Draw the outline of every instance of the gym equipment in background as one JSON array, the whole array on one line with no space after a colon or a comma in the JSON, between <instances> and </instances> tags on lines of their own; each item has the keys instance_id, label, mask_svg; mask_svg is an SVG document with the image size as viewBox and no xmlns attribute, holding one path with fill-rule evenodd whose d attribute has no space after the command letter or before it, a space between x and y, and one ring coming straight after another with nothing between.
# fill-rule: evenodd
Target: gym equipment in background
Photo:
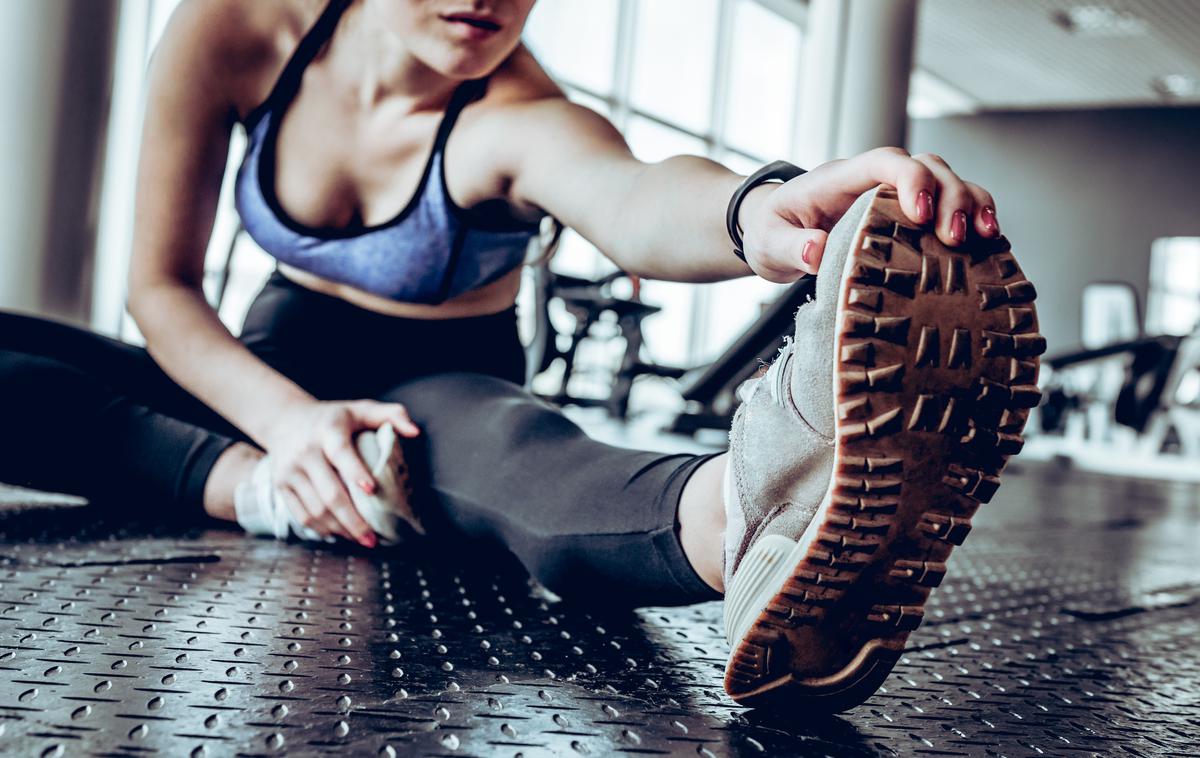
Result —
<instances>
[{"instance_id":1,"label":"gym equipment in background","mask_svg":"<svg viewBox=\"0 0 1200 758\"><path fill-rule=\"evenodd\" d=\"M1142 426L1143 451L1150 454L1157 454L1172 446L1181 456L1200 459L1200 330L1180 340L1176 347L1174 359L1165 377L1159 403L1147 415Z\"/></svg>"},{"instance_id":2,"label":"gym equipment in background","mask_svg":"<svg viewBox=\"0 0 1200 758\"><path fill-rule=\"evenodd\" d=\"M1162 462L1175 458L1200 457L1200 331L1185 336L1144 334L1137 292L1127 283L1097 282L1084 289L1081 338L1085 348L1044 358L1042 381L1046 400L1039 409L1039 429L1049 438L1058 440L1061 454L1071 458L1122 456L1128 461L1140 460ZM1178 455L1161 457L1165 453Z\"/></svg>"},{"instance_id":3,"label":"gym equipment in background","mask_svg":"<svg viewBox=\"0 0 1200 758\"><path fill-rule=\"evenodd\" d=\"M641 324L645 318L659 312L661 308L640 301L638 278L619 270L595 280L555 273L545 261L534 268L533 284L535 291L535 332L526 348L527 368L526 387L532 391L533 377L547 370L557 358L563 360L563 369L557 390L549 393L534 393L556 404L605 408L612 418L626 419L633 382L638 376L648 375L676 379L686 373L684 368L642 361L640 357L643 340ZM571 394L568 389L571 377L575 374L577 350L607 312L615 316L616 332L625 342L619 365L613 373L608 397L590 397ZM559 332L551 319L550 302L557 299L575 320L570 332ZM612 285L622 279L629 279L632 285L632 296L618 297Z\"/></svg>"},{"instance_id":4,"label":"gym equipment in background","mask_svg":"<svg viewBox=\"0 0 1200 758\"><path fill-rule=\"evenodd\" d=\"M642 343L641 320L661 310L636 299L622 298L613 296L610 285L629 274L618 271L596 281L554 273L544 263L535 270L535 333L527 348L527 387L531 387L533 377L549 368L555 359L562 358L566 365L557 391L539 395L556 403L607 408L612 417L625 419L632 383L638 376L649 375L678 379L677 389L687 405L666 427L667 432L691 435L702 429L728 430L737 403L734 393L738 385L775 357L792 328L796 309L813 296L816 278L805 277L797 281L765 309L755 322L713 362L689 369L644 362L638 358ZM605 311L614 313L625 347L619 368L615 372L609 398L591 398L571 395L566 387L574 370L575 352ZM550 317L550 301L557 297L576 321L570 333L558 333ZM567 347L558 345L560 336Z\"/></svg>"}]
</instances>

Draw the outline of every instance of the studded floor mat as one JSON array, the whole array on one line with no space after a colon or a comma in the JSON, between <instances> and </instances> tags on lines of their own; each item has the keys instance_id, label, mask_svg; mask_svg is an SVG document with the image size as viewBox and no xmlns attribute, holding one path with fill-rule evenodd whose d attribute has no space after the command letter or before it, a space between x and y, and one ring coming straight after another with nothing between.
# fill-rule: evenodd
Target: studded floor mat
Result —
<instances>
[{"instance_id":1,"label":"studded floor mat","mask_svg":"<svg viewBox=\"0 0 1200 758\"><path fill-rule=\"evenodd\" d=\"M1001 492L977 517L973 538L951 559L949 575L884 688L864 705L840 717L743 709L727 699L720 684L727 648L720 632L720 605L607 613L542 594L511 564L480 559L478 567L449 565L415 547L375 553L278 544L217 530L174 532L86 520L82 511L20 513L0 519L0 755L107 755L607 755L611 754L863 756L914 755L1017 756L1200 756L1200 488L1122 480L1015 463Z\"/></svg>"}]
</instances>

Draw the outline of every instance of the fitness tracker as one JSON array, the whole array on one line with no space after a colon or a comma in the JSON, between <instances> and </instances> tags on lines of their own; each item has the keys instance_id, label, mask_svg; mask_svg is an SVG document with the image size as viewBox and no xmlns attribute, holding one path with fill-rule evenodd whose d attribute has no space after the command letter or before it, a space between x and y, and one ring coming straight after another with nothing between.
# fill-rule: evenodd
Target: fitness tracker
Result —
<instances>
[{"instance_id":1,"label":"fitness tracker","mask_svg":"<svg viewBox=\"0 0 1200 758\"><path fill-rule=\"evenodd\" d=\"M807 172L805 170L785 161L779 160L766 165L747 177L734 192L727 207L726 224L728 233L734 245L734 254L745 262L741 229L738 220L738 211L745 196L754 188L761 184L771 181L785 182Z\"/></svg>"}]
</instances>

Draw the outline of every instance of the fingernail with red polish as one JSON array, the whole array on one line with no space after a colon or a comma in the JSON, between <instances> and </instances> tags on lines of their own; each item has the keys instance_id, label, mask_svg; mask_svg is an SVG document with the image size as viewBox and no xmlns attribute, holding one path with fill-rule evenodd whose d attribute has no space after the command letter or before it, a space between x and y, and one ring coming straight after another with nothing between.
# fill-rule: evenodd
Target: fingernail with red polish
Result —
<instances>
[{"instance_id":1,"label":"fingernail with red polish","mask_svg":"<svg viewBox=\"0 0 1200 758\"><path fill-rule=\"evenodd\" d=\"M994 208L986 205L981 211L981 216L985 227L989 234L994 236L999 234L999 227Z\"/></svg>"},{"instance_id":2,"label":"fingernail with red polish","mask_svg":"<svg viewBox=\"0 0 1200 758\"><path fill-rule=\"evenodd\" d=\"M368 548L372 548L376 547L377 543L377 538L373 532L365 537L360 541L364 546Z\"/></svg>"},{"instance_id":3,"label":"fingernail with red polish","mask_svg":"<svg viewBox=\"0 0 1200 758\"><path fill-rule=\"evenodd\" d=\"M801 256L803 262L807 265L812 265L812 258L815 251L815 242L812 240L808 240L804 245Z\"/></svg>"},{"instance_id":4,"label":"fingernail with red polish","mask_svg":"<svg viewBox=\"0 0 1200 758\"><path fill-rule=\"evenodd\" d=\"M951 223L951 237L957 242L962 243L966 238L966 213L960 210L953 213Z\"/></svg>"},{"instance_id":5,"label":"fingernail with red polish","mask_svg":"<svg viewBox=\"0 0 1200 758\"><path fill-rule=\"evenodd\" d=\"M375 490L375 484L369 480L363 479L358 481L358 485L367 495L374 494Z\"/></svg>"},{"instance_id":6,"label":"fingernail with red polish","mask_svg":"<svg viewBox=\"0 0 1200 758\"><path fill-rule=\"evenodd\" d=\"M934 214L932 197L931 193L926 190L922 190L918 195L917 202L917 207L920 223L925 223L933 219Z\"/></svg>"}]
</instances>

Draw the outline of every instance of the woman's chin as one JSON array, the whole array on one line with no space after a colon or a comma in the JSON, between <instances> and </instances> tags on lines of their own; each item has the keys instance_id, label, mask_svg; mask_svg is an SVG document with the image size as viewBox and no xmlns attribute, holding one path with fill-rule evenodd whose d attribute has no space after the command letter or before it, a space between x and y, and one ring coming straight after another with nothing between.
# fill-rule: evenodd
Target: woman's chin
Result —
<instances>
[{"instance_id":1,"label":"woman's chin","mask_svg":"<svg viewBox=\"0 0 1200 758\"><path fill-rule=\"evenodd\" d=\"M498 49L498 45L473 43L465 44L452 44L440 45L438 50L423 60L427 65L447 77L459 79L472 79L484 77L496 70L511 53L512 49Z\"/></svg>"}]
</instances>

